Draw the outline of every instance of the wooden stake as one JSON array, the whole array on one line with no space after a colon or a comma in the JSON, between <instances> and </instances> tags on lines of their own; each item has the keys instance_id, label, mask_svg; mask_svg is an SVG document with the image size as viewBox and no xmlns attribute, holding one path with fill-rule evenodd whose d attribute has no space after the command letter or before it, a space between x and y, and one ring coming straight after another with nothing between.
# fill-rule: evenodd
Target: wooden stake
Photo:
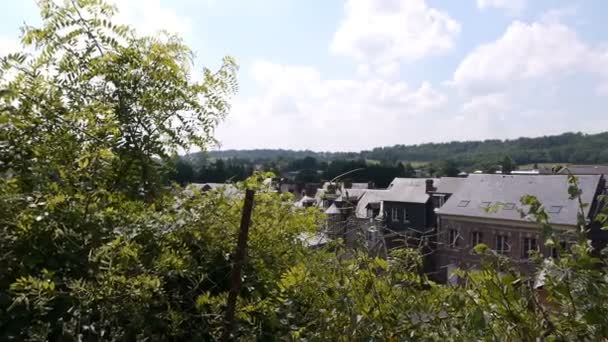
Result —
<instances>
[{"instance_id":1,"label":"wooden stake","mask_svg":"<svg viewBox=\"0 0 608 342\"><path fill-rule=\"evenodd\" d=\"M248 234L250 225L254 199L254 191L247 189L245 195L244 204L241 221L237 244L234 257L234 262L231 274L231 286L227 302L227 306L225 314L225 325L221 340L226 342L230 340L230 336L233 328L236 304L241 287L241 272L246 257L247 249Z\"/></svg>"}]
</instances>

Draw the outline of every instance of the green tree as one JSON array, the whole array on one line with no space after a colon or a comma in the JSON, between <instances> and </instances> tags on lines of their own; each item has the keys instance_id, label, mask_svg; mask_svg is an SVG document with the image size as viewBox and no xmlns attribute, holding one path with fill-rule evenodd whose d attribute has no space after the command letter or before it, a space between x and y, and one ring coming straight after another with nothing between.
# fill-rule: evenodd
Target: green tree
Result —
<instances>
[{"instance_id":1,"label":"green tree","mask_svg":"<svg viewBox=\"0 0 608 342\"><path fill-rule=\"evenodd\" d=\"M501 163L501 169L503 174L509 174L516 169L516 166L512 159L508 156L505 156Z\"/></svg>"},{"instance_id":2,"label":"green tree","mask_svg":"<svg viewBox=\"0 0 608 342\"><path fill-rule=\"evenodd\" d=\"M404 172L404 177L408 178L412 178L416 176L416 171L410 162L405 165Z\"/></svg>"},{"instance_id":3,"label":"green tree","mask_svg":"<svg viewBox=\"0 0 608 342\"><path fill-rule=\"evenodd\" d=\"M34 48L34 54L13 53L2 59L2 93L3 111L7 125L4 136L11 146L19 146L20 152L12 154L11 164L23 171L19 179L31 189L46 182L50 176L65 173L82 176L86 171L96 173L91 188L106 186L127 191L132 196L153 199L166 164L157 161L166 160L179 149L188 149L192 146L204 148L214 141L210 132L229 110L228 99L236 88L235 77L236 66L232 58L225 58L220 69L214 72L204 69L201 81L194 81L190 72L192 68L192 53L178 37L159 33L158 38L139 37L128 27L112 23L114 8L95 0L83 0L59 6L53 1L40 1L42 27L24 27L23 43ZM31 165L33 156L50 159L47 164L55 170L45 169L41 175ZM62 144L62 153L55 153L55 144ZM74 172L74 160L78 160L78 172ZM108 184L99 185L97 179L101 179Z\"/></svg>"},{"instance_id":4,"label":"green tree","mask_svg":"<svg viewBox=\"0 0 608 342\"><path fill-rule=\"evenodd\" d=\"M457 177L460 172L460 171L455 161L451 160L446 160L441 163L439 171L439 175L441 176L452 177Z\"/></svg>"},{"instance_id":5,"label":"green tree","mask_svg":"<svg viewBox=\"0 0 608 342\"><path fill-rule=\"evenodd\" d=\"M498 170L499 172L499 167L495 164L497 163L489 162L481 165L481 169L483 173L490 174L495 174Z\"/></svg>"},{"instance_id":6,"label":"green tree","mask_svg":"<svg viewBox=\"0 0 608 342\"><path fill-rule=\"evenodd\" d=\"M295 178L295 182L300 184L305 183L319 183L321 179L320 175L319 174L316 170L310 169L306 169L299 171Z\"/></svg>"},{"instance_id":7,"label":"green tree","mask_svg":"<svg viewBox=\"0 0 608 342\"><path fill-rule=\"evenodd\" d=\"M191 163L182 159L183 158L178 158L175 164L174 168L175 170L171 176L173 180L181 185L185 185L185 184L193 182L195 173Z\"/></svg>"},{"instance_id":8,"label":"green tree","mask_svg":"<svg viewBox=\"0 0 608 342\"><path fill-rule=\"evenodd\" d=\"M141 314L151 306L172 307L159 296L169 287L168 293L178 294L180 290L169 285L176 279L161 279L161 256L179 264L189 256L171 254L178 246L158 245L151 240L177 228L167 209L175 202L161 182L170 158L175 151L196 146L204 148L214 140L210 133L229 108L228 99L235 89L236 63L228 57L216 73L204 68L201 81L192 81L192 53L177 37L164 34L157 38L139 37L130 28L112 23L115 9L97 0L80 0L58 5L53 1L40 1L42 23L40 27L24 26L22 41L31 53L14 53L2 58L0 80L0 182L2 222L0 228L0 248L7 253L0 258L0 340L60 340L81 335L93 337L104 331L115 339L134 339L135 333L144 331L143 321L158 322L161 336L169 336L174 329L171 310L154 317ZM180 272L178 266L169 272Z\"/></svg>"}]
</instances>

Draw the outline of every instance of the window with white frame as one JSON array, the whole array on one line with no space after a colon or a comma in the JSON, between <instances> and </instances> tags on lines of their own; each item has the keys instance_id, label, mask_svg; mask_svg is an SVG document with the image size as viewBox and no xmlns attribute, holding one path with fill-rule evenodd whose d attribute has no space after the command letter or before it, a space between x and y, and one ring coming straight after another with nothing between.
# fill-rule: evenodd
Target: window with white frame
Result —
<instances>
[{"instance_id":1,"label":"window with white frame","mask_svg":"<svg viewBox=\"0 0 608 342\"><path fill-rule=\"evenodd\" d=\"M449 232L449 246L453 248L458 247L459 243L459 234L458 230L454 229L450 229Z\"/></svg>"},{"instance_id":2,"label":"window with white frame","mask_svg":"<svg viewBox=\"0 0 608 342\"><path fill-rule=\"evenodd\" d=\"M522 250L522 256L523 258L527 258L529 257L531 252L537 250L537 240L534 238L526 237L523 239Z\"/></svg>"},{"instance_id":3,"label":"window with white frame","mask_svg":"<svg viewBox=\"0 0 608 342\"><path fill-rule=\"evenodd\" d=\"M403 222L406 223L410 222L410 216L408 210L404 208L403 211Z\"/></svg>"},{"instance_id":4,"label":"window with white frame","mask_svg":"<svg viewBox=\"0 0 608 342\"><path fill-rule=\"evenodd\" d=\"M397 222L398 220L398 209L396 208L392 208L391 215L392 221Z\"/></svg>"},{"instance_id":5,"label":"window with white frame","mask_svg":"<svg viewBox=\"0 0 608 342\"><path fill-rule=\"evenodd\" d=\"M510 251L510 247L508 243L508 239L507 235L501 234L497 235L496 236L496 251L501 254L506 254Z\"/></svg>"},{"instance_id":6,"label":"window with white frame","mask_svg":"<svg viewBox=\"0 0 608 342\"><path fill-rule=\"evenodd\" d=\"M482 233L478 231L473 231L471 234L471 245L474 246L475 246L482 243Z\"/></svg>"}]
</instances>

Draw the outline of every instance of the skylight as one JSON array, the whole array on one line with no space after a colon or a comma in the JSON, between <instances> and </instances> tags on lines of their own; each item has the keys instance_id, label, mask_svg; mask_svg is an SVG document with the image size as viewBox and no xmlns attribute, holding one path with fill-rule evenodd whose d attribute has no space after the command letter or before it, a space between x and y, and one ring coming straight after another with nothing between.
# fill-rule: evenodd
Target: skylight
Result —
<instances>
[{"instance_id":1,"label":"skylight","mask_svg":"<svg viewBox=\"0 0 608 342\"><path fill-rule=\"evenodd\" d=\"M561 212L562 206L551 206L547 211L548 213L553 214L557 214Z\"/></svg>"},{"instance_id":2,"label":"skylight","mask_svg":"<svg viewBox=\"0 0 608 342\"><path fill-rule=\"evenodd\" d=\"M503 207L504 210L513 210L515 207L515 203L505 203Z\"/></svg>"},{"instance_id":3,"label":"skylight","mask_svg":"<svg viewBox=\"0 0 608 342\"><path fill-rule=\"evenodd\" d=\"M470 202L469 200L462 200L458 203L458 207L467 207Z\"/></svg>"},{"instance_id":4,"label":"skylight","mask_svg":"<svg viewBox=\"0 0 608 342\"><path fill-rule=\"evenodd\" d=\"M480 208L488 208L490 206L491 202L487 202L488 201L484 202L481 202L480 204Z\"/></svg>"}]
</instances>

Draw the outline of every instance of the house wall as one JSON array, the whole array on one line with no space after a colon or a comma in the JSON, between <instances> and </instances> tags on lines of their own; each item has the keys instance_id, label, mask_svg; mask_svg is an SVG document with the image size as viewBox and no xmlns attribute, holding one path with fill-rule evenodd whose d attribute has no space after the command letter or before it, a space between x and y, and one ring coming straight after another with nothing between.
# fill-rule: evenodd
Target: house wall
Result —
<instances>
[{"instance_id":1,"label":"house wall","mask_svg":"<svg viewBox=\"0 0 608 342\"><path fill-rule=\"evenodd\" d=\"M422 248L421 251L426 256L423 261L425 273L432 273L436 268L435 260L432 256L432 249L435 245L433 236L436 224L436 220L432 202L430 200L426 203L384 202L385 220L385 224L389 231L385 231L385 240L388 250L406 246L413 246ZM397 209L397 221L393 221L392 212L393 207ZM404 215L403 208L408 212L409 221L404 221ZM414 228L416 231L409 229Z\"/></svg>"},{"instance_id":2,"label":"house wall","mask_svg":"<svg viewBox=\"0 0 608 342\"><path fill-rule=\"evenodd\" d=\"M442 282L447 282L447 270L450 265L454 265L459 268L464 269L479 268L481 259L474 253L473 232L478 232L482 233L480 242L496 251L496 240L498 235L507 235L510 251L504 254L512 259L522 261L519 265L523 271L531 271L533 267L525 262L527 258L523 256L524 248L523 244L524 238L535 238L540 252L545 256L551 256L551 249L545 246L542 241L540 228L533 223L485 220L481 219L475 220L470 220L466 218L445 217L440 215L437 233L437 244L435 256L436 271L439 276L436 280ZM450 232L453 228L458 232L459 238L457 246L450 246ZM562 234L564 241L571 241L573 235ZM574 231L576 227L559 227L564 230Z\"/></svg>"},{"instance_id":3,"label":"house wall","mask_svg":"<svg viewBox=\"0 0 608 342\"><path fill-rule=\"evenodd\" d=\"M406 231L409 228L413 228L417 230L425 230L429 226L428 207L431 205L416 203L392 202L384 202L384 207L386 222L386 226L391 230L402 232ZM397 210L397 221L393 220L392 212L395 207ZM404 214L404 208L408 213L409 221L405 221Z\"/></svg>"}]
</instances>

